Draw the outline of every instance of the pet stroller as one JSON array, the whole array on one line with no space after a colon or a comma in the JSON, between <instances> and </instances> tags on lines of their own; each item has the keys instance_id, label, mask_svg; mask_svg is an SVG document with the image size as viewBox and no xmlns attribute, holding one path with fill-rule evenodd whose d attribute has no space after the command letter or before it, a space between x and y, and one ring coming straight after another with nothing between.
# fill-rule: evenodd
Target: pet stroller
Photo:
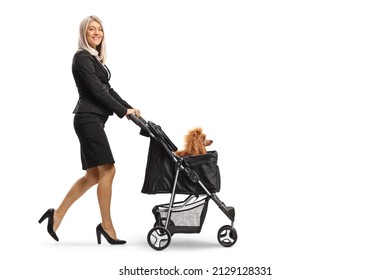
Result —
<instances>
[{"instance_id":1,"label":"pet stroller","mask_svg":"<svg viewBox=\"0 0 390 280\"><path fill-rule=\"evenodd\" d=\"M154 206L152 212L155 218L155 222L153 228L147 233L147 240L150 247L156 250L163 250L169 246L173 235L177 233L200 233L207 211L209 199L213 200L230 220L232 225L225 225L220 228L217 234L218 242L225 247L231 247L237 242L237 230L233 227L235 216L235 211L234 207L228 207L217 197L216 193L220 191L220 177L219 168L217 164L218 155L216 151L209 152L204 155L180 157L175 154L176 147L159 126L150 121L146 122L143 118L139 118L132 114L128 117L141 128L141 135L150 137L150 143L144 183L143 187L141 192L147 194L171 194L169 203L162 204ZM175 202L175 194L181 194L188 195L184 201Z\"/></svg>"}]
</instances>

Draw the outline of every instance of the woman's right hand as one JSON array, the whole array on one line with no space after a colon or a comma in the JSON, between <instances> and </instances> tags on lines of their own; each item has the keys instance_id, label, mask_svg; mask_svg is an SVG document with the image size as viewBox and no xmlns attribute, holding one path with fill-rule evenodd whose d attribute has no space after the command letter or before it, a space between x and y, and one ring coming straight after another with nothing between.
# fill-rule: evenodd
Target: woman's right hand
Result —
<instances>
[{"instance_id":1,"label":"woman's right hand","mask_svg":"<svg viewBox=\"0 0 390 280\"><path fill-rule=\"evenodd\" d=\"M126 115L127 117L132 114L134 114L138 117L139 117L141 116L140 111L141 110L136 109L132 108L134 109L127 109Z\"/></svg>"}]
</instances>

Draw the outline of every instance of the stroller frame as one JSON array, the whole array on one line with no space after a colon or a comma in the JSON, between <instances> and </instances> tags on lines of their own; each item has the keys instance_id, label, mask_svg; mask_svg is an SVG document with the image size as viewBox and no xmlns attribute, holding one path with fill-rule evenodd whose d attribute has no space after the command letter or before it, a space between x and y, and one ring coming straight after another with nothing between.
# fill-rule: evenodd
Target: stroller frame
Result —
<instances>
[{"instance_id":1,"label":"stroller frame","mask_svg":"<svg viewBox=\"0 0 390 280\"><path fill-rule=\"evenodd\" d=\"M208 188L204 185L196 171L188 167L185 157L181 158L175 154L176 147L165 134L161 127L151 122L146 122L143 118L139 118L133 114L128 117L141 128L141 135L150 137L152 141L157 141L164 149L175 164L175 174L169 203L157 205L152 210L156 220L153 228L148 232L147 239L149 246L156 250L163 250L169 246L173 233L200 233L206 215L209 199L213 200L221 210L230 220L232 224L222 226L219 230L217 236L218 242L225 247L231 247L237 242L237 232L234 227L235 213L234 207L228 207L219 199L215 192L210 192ZM189 194L185 201L175 202L175 198L177 191L178 179L181 172L187 175L191 182L200 186L203 193ZM185 213L190 212L190 217L197 219L192 226L175 225L171 219L179 216L184 214L184 220L186 220Z\"/></svg>"}]
</instances>

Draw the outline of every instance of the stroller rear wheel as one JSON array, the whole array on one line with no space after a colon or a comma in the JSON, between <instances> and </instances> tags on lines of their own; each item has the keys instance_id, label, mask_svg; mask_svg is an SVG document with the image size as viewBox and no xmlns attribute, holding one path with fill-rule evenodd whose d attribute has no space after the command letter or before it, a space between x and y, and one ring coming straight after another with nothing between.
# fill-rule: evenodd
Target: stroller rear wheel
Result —
<instances>
[{"instance_id":1,"label":"stroller rear wheel","mask_svg":"<svg viewBox=\"0 0 390 280\"><path fill-rule=\"evenodd\" d=\"M226 226L223 226L219 229L217 237L220 244L225 247L229 247L233 246L236 242L238 237L237 234L237 232L234 227L228 225L224 225Z\"/></svg>"},{"instance_id":2,"label":"stroller rear wheel","mask_svg":"<svg viewBox=\"0 0 390 280\"><path fill-rule=\"evenodd\" d=\"M163 224L160 224L157 222L154 223L154 227L159 227L157 226L164 227L164 225L166 220L164 217L161 222L165 221L164 222ZM175 226L174 222L171 220L169 220L168 227ZM171 234L171 238L174 234L174 233L169 233Z\"/></svg>"},{"instance_id":3,"label":"stroller rear wheel","mask_svg":"<svg viewBox=\"0 0 390 280\"><path fill-rule=\"evenodd\" d=\"M152 228L149 232L147 236L147 240L150 247L156 250L162 250L168 247L170 243L171 239L171 234L166 228L159 226L156 227Z\"/></svg>"}]
</instances>

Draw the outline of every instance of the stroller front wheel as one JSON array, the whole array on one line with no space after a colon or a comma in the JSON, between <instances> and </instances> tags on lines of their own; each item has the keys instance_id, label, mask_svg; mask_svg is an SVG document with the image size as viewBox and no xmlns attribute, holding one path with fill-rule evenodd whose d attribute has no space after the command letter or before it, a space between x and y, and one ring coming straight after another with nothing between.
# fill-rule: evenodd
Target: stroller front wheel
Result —
<instances>
[{"instance_id":1,"label":"stroller front wheel","mask_svg":"<svg viewBox=\"0 0 390 280\"><path fill-rule=\"evenodd\" d=\"M220 244L225 247L229 247L233 246L236 242L238 237L237 234L237 232L234 227L228 225L224 225L226 226L223 226L219 229L217 237Z\"/></svg>"},{"instance_id":2,"label":"stroller front wheel","mask_svg":"<svg viewBox=\"0 0 390 280\"><path fill-rule=\"evenodd\" d=\"M150 230L147 236L147 240L150 247L156 250L162 250L168 247L170 243L171 239L171 235L169 231L165 228L160 226L156 226Z\"/></svg>"}]
</instances>

